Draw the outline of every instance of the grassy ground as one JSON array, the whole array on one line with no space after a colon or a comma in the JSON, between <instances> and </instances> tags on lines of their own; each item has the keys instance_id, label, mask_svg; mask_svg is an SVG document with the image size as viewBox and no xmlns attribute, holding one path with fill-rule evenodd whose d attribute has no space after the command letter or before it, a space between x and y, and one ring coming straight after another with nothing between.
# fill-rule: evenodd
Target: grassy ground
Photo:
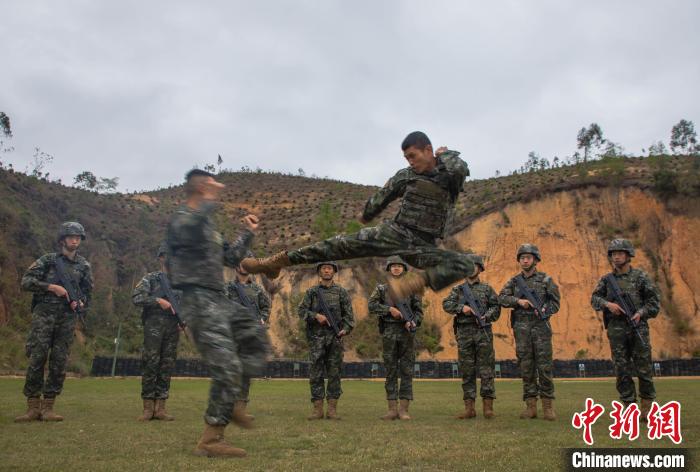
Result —
<instances>
[{"instance_id":1,"label":"grassy ground","mask_svg":"<svg viewBox=\"0 0 700 472\"><path fill-rule=\"evenodd\" d=\"M144 424L134 421L140 412L139 379L67 379L64 393L57 403L57 411L68 418L62 423L13 424L14 415L24 411L24 398L21 394L23 379L4 378L0 383L0 469L31 470L281 470L554 470L560 465L562 448L583 446L580 432L570 426L572 412L582 410L587 395L606 406L606 413L594 427L595 446L626 446L628 441L612 441L608 435L610 401L615 398L614 380L556 381L559 420L553 423L542 420L520 420L516 417L522 409L520 381L497 381L496 418L488 422L481 417L481 401L477 403L479 415L475 420L461 421L452 418L461 406L461 387L454 381L417 381L414 387L416 400L411 406L412 422L383 422L377 419L384 411L383 383L370 381L343 381L344 394L338 410L344 418L338 422L324 421L310 422L305 419L310 409L307 381L255 381L252 390L251 412L256 415L256 429L246 432L233 427L226 429L231 442L248 450L249 455L246 459L226 460L193 457L190 453L202 429L202 415L209 383L205 380L176 379L173 383L169 409L178 419L170 423L154 421ZM700 442L700 400L696 394L700 386L698 379L657 379L660 402L679 400L682 404L683 447L697 447ZM651 442L645 437L630 444L637 446L673 447L669 439Z\"/></svg>"}]
</instances>

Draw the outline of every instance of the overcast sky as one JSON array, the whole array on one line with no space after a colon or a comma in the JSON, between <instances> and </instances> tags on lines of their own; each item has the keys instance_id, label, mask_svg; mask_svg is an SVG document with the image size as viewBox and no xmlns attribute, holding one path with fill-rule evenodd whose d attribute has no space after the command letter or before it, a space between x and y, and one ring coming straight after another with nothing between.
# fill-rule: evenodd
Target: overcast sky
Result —
<instances>
[{"instance_id":1,"label":"overcast sky","mask_svg":"<svg viewBox=\"0 0 700 472\"><path fill-rule=\"evenodd\" d=\"M179 182L190 167L214 162L221 153L226 168L257 167L288 172L303 168L307 173L367 184L381 184L404 164L399 142L410 130L425 130L434 142L462 151L476 179L519 168L531 150L549 158L573 154L579 127L598 122L607 136L633 154L660 138L667 143L671 127L682 118L700 122L700 1L512 1L508 2L324 0L306 1L29 1L0 0L0 109L12 118L14 151L0 157L23 170L31 160L35 145L56 157L46 171L68 183L79 171L90 170L99 176L120 178L120 191L147 189Z\"/></svg>"}]
</instances>

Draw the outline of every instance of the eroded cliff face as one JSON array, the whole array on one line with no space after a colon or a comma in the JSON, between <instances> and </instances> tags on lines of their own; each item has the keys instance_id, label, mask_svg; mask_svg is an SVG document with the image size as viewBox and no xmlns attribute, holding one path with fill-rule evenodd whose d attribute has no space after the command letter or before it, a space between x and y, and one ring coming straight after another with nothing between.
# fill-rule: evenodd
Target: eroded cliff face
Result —
<instances>
[{"instance_id":1,"label":"eroded cliff face","mask_svg":"<svg viewBox=\"0 0 700 472\"><path fill-rule=\"evenodd\" d=\"M552 319L554 354L559 360L577 357L604 358L609 356L609 347L601 316L590 308L590 293L600 277L610 271L606 253L607 241L616 236L624 236L634 241L638 253L632 264L647 271L658 284L663 294L663 308L658 317L650 322L654 356L689 356L698 351L700 344L700 309L700 245L697 240L700 229L700 211L696 201L674 202L676 211L649 193L634 188L620 189L589 189L552 194L535 201L510 205L501 212L488 214L454 236L455 242L464 250L469 249L485 256L487 269L482 278L499 291L506 281L519 270L514 256L518 246L525 242L536 243L544 257L538 268L552 276L560 288L562 297L561 310ZM271 336L278 354L284 353L285 331L297 328L296 307L304 291L318 280L311 270L285 271L275 284ZM357 320L366 317L369 292L384 274L380 271L344 268L336 280L351 293ZM438 293L426 293L426 319L435 321L441 328L443 350L436 355L436 359L456 359L457 353L452 328L452 317L441 310L442 299L450 292L448 288ZM509 322L511 310L503 310L501 318L494 326L496 355L498 359L515 358L514 342ZM348 361L358 357L351 351L345 356ZM419 357L428 358L423 352Z\"/></svg>"}]
</instances>

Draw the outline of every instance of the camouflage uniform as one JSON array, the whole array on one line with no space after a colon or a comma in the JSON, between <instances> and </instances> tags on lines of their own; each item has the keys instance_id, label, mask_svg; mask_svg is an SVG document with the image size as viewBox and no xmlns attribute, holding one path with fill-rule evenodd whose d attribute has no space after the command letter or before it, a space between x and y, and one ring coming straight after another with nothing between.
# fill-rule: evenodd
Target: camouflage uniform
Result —
<instances>
[{"instance_id":1,"label":"camouflage uniform","mask_svg":"<svg viewBox=\"0 0 700 472\"><path fill-rule=\"evenodd\" d=\"M540 320L532 308L524 309L516 302L525 296L519 292L514 277L508 281L499 294L499 299L502 306L513 309L511 316L511 325L514 331L516 346L516 354L523 381L523 399L540 398L554 399L552 345L552 333L551 326L548 320ZM523 276L526 284L531 291L539 296L546 304L548 313L553 314L558 313L560 306L560 298L559 289L552 279L543 272L535 271L531 276Z\"/></svg>"},{"instance_id":2,"label":"camouflage uniform","mask_svg":"<svg viewBox=\"0 0 700 472\"><path fill-rule=\"evenodd\" d=\"M628 294L641 315L639 326L639 331L646 344L646 348L640 341L624 315L616 316L609 312L605 306L607 301L613 301L612 292L602 277L592 294L591 305L597 311L604 311L605 322L617 379L616 385L622 402L636 402L636 393L633 378L635 371L639 379L639 394L642 399L652 400L657 398L653 382L652 355L649 332L648 320L656 317L660 309L660 297L658 289L644 271L632 267L625 273L612 272L622 292Z\"/></svg>"},{"instance_id":3,"label":"camouflage uniform","mask_svg":"<svg viewBox=\"0 0 700 472\"><path fill-rule=\"evenodd\" d=\"M60 285L56 269L56 260L61 257L68 273L78 284L85 298L85 309L89 303L93 286L91 267L87 260L78 254L72 261L61 253L49 253L36 260L24 275L21 282L22 289L33 292L31 330L26 346L26 352L29 362L23 394L28 398L38 398L43 392L44 398L54 398L62 392L70 346L73 342L76 319L76 315L71 309L65 298L60 298L48 290L49 284ZM44 382L44 368L48 358L48 376Z\"/></svg>"},{"instance_id":4,"label":"camouflage uniform","mask_svg":"<svg viewBox=\"0 0 700 472\"><path fill-rule=\"evenodd\" d=\"M383 359L386 372L385 387L387 400L395 400L400 399L413 400L413 391L412 387L413 369L415 361L415 332L408 331L405 327L406 320L393 318L388 309L395 306L387 295L386 285L378 284L368 300L368 307L370 315L377 316L382 336ZM407 304L415 316L416 326L420 326L423 318L422 300L413 294L409 299ZM401 380L399 388L399 375Z\"/></svg>"},{"instance_id":5,"label":"camouflage uniform","mask_svg":"<svg viewBox=\"0 0 700 472\"><path fill-rule=\"evenodd\" d=\"M255 315L260 317L265 323L266 328L269 321L271 306L270 298L261 286L249 279L247 283L241 283L234 279L229 282L225 288L226 296L231 300L237 303L245 306L245 303L241 299L236 289L236 285L240 286L248 300L253 303L257 308ZM240 399L248 403L251 382L251 378L247 375L243 375L242 380Z\"/></svg>"},{"instance_id":6,"label":"camouflage uniform","mask_svg":"<svg viewBox=\"0 0 700 472\"><path fill-rule=\"evenodd\" d=\"M383 188L367 201L363 214L363 219L369 221L376 217L394 200L401 198L399 210L393 221L386 221L375 227L362 228L358 233L345 236L338 236L286 253L292 265L319 262L331 259L342 260L365 257L388 256L398 255L413 267L425 270L429 286L436 291L473 273L475 265L463 254L440 249L435 246L437 238L444 237L447 223L465 179L469 174L468 167L456 151L448 151L437 156L437 167L428 174L417 174L410 167L401 170L385 184Z\"/></svg>"},{"instance_id":7,"label":"camouflage uniform","mask_svg":"<svg viewBox=\"0 0 700 472\"><path fill-rule=\"evenodd\" d=\"M214 426L225 426L231 421L234 403L240 394L241 378L243 374L254 375L258 369L264 368L264 362L256 361L257 357L265 358L270 349L267 334L251 311L225 297L223 266L237 267L246 253L254 235L246 229L233 244L226 243L214 227L211 214L218 205L206 203L199 210L182 206L172 217L167 232L167 270L173 287L182 290L181 316L191 330L195 344L212 377L208 407L204 418L207 424Z\"/></svg>"},{"instance_id":8,"label":"camouflage uniform","mask_svg":"<svg viewBox=\"0 0 700 472\"><path fill-rule=\"evenodd\" d=\"M171 310L164 310L160 308L156 298L165 298L160 282L161 272L154 272L146 275L137 285L132 293L132 300L135 305L143 308L142 319L144 330L144 344L142 356L142 387L141 398L146 399L168 399L171 376L174 369L177 356L177 348L179 337L178 322Z\"/></svg>"},{"instance_id":9,"label":"camouflage uniform","mask_svg":"<svg viewBox=\"0 0 700 472\"><path fill-rule=\"evenodd\" d=\"M309 346L310 364L310 386L312 402L325 399L339 399L342 393L341 384L341 374L344 348L341 340L336 337L332 328L327 325L320 325L314 317L320 312L318 294L320 292L329 308L339 315L340 321L340 329L344 329L348 335L354 327L354 316L351 300L346 290L334 283L327 287L319 284L307 290L304 297L297 310L299 316L307 325L306 333ZM324 385L324 371L327 378L327 389Z\"/></svg>"},{"instance_id":10,"label":"camouflage uniform","mask_svg":"<svg viewBox=\"0 0 700 472\"><path fill-rule=\"evenodd\" d=\"M490 324L499 319L501 310L497 295L490 285L477 280L474 284L468 284L474 298L483 308L483 314L487 325L486 332L481 328L473 314L465 315L462 311L465 305L465 300L463 294L463 284L453 287L450 293L443 301L442 305L444 310L455 317L453 327L458 346L458 357L462 378L463 400L476 399L476 384L477 372L481 382L480 394L482 398L495 398L495 354L493 344L493 333Z\"/></svg>"}]
</instances>

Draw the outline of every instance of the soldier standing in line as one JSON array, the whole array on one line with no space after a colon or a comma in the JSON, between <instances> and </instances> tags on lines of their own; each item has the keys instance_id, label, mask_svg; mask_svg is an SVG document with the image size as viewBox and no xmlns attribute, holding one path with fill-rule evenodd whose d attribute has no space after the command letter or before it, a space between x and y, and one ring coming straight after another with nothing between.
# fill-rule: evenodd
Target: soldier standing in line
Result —
<instances>
[{"instance_id":1,"label":"soldier standing in line","mask_svg":"<svg viewBox=\"0 0 700 472\"><path fill-rule=\"evenodd\" d=\"M631 261L635 254L635 249L631 242L625 239L615 239L608 245L608 257L613 267L613 272L601 278L592 294L591 305L597 311L603 311L606 330L610 345L612 358L617 379L616 385L621 401L626 406L635 402L637 397L633 377L636 371L639 382L639 392L641 399L641 420L646 422L652 403L656 396L653 380L652 357L648 321L658 315L660 308L660 298L659 291L645 271L631 267ZM614 289L610 286L615 283L635 312L627 313L613 295ZM631 323L636 324L636 329L631 326L627 316L631 316Z\"/></svg>"},{"instance_id":2,"label":"soldier standing in line","mask_svg":"<svg viewBox=\"0 0 700 472\"><path fill-rule=\"evenodd\" d=\"M481 380L480 394L482 398L484 418L491 419L494 415L493 404L495 397L495 355L493 341L492 323L499 320L501 309L497 295L490 285L481 281L478 274L474 277L468 277L464 283L453 287L450 293L443 301L443 309L455 317L453 327L458 346L458 356L462 379L463 399L466 410L458 415L457 419L467 419L476 417L475 405L477 372ZM479 269L479 274L485 270L483 257L471 254L470 257ZM476 307L470 306L467 297L474 300ZM481 316L485 327L481 327L477 316Z\"/></svg>"},{"instance_id":3,"label":"soldier standing in line","mask_svg":"<svg viewBox=\"0 0 700 472\"><path fill-rule=\"evenodd\" d=\"M179 208L173 216L168 226L167 237L168 252L166 265L173 287L182 291L181 316L191 331L194 342L212 377L208 406L204 417L205 429L194 451L195 456L242 457L247 453L242 449L234 447L224 441L224 430L231 421L244 428L252 427L250 420L241 411L234 408L235 401L240 395L242 373L257 359L252 356L242 360L239 352L244 346L239 345L236 329L237 317L236 310L249 311L244 307L229 300L224 293L223 265L236 268L248 250L259 221L253 214L243 218L246 228L235 242L227 243L216 229L211 215L217 207L220 193L225 185L215 180L212 174L195 168L187 174L185 187L187 198L185 205ZM250 350L268 350L266 330L257 322L258 331L249 331ZM266 361L262 361L250 368L264 367Z\"/></svg>"},{"instance_id":4,"label":"soldier standing in line","mask_svg":"<svg viewBox=\"0 0 700 472\"><path fill-rule=\"evenodd\" d=\"M313 407L309 420L315 420L324 418L323 399L327 399L327 419L340 419L337 413L337 404L342 393L341 384L341 375L344 349L342 343L342 338L349 334L354 326L354 316L350 297L344 288L334 283L333 279L338 270L338 264L333 261L317 263L316 270L321 283L308 289L298 308L298 315L307 324L306 333L309 346L310 366L309 380ZM334 318L337 322L338 333L331 327ZM327 387L324 383L324 371L327 378ZM331 313L325 312L324 305Z\"/></svg>"},{"instance_id":5,"label":"soldier standing in line","mask_svg":"<svg viewBox=\"0 0 700 472\"><path fill-rule=\"evenodd\" d=\"M53 411L56 397L62 393L70 347L73 342L76 318L89 304L93 286L93 282L90 264L85 258L77 254L78 248L86 236L83 226L76 222L64 222L61 227L58 236L59 252L46 254L34 262L23 276L21 283L22 289L33 292L31 329L26 346L26 353L29 360L23 394L27 397L28 410L25 414L15 418L15 422L25 422L37 420L50 421L62 421L63 417ZM48 374L44 380L44 369L48 359ZM74 293L75 299L71 298L70 293Z\"/></svg>"},{"instance_id":6,"label":"soldier standing in line","mask_svg":"<svg viewBox=\"0 0 700 472\"><path fill-rule=\"evenodd\" d=\"M411 420L408 412L410 403L413 399L412 379L415 360L415 337L416 329L421 323L423 318L422 303L420 298L412 294L400 308L387 292L386 285L378 284L368 300L368 313L377 317L382 341L382 351L386 374L385 387L388 406L388 412L380 419L387 420ZM393 277L403 277L408 270L408 266L399 256L392 256L387 260L385 269ZM408 311L409 320L405 319L401 308Z\"/></svg>"},{"instance_id":7,"label":"soldier standing in line","mask_svg":"<svg viewBox=\"0 0 700 472\"><path fill-rule=\"evenodd\" d=\"M263 287L253 281L252 277L239 266L235 270L236 274L235 278L227 283L225 290L227 297L233 301L252 310L262 325L268 328L271 308L271 302L270 298L263 288ZM241 393L240 399L236 401L236 408L240 409L253 420L254 417L245 412L249 401L249 395L251 383L251 378L244 374L242 378Z\"/></svg>"},{"instance_id":8,"label":"soldier standing in line","mask_svg":"<svg viewBox=\"0 0 700 472\"><path fill-rule=\"evenodd\" d=\"M277 277L282 268L299 264L316 263L327 260L346 260L355 258L398 255L410 265L419 269L399 278L387 277L387 283L392 295L399 299L405 299L412 294L419 294L428 286L435 291L475 273L474 264L463 254L436 248L436 240L445 236L446 226L469 171L467 164L460 158L458 152L441 148L434 154L432 145L425 133L417 131L409 134L402 143L401 148L409 166L399 171L374 195L367 200L360 222L365 224L374 219L394 200L401 198L399 210L392 221L386 221L375 227L367 227L354 234L334 237L296 250L284 251L264 259L245 258L241 265L250 273L263 273L270 279Z\"/></svg>"},{"instance_id":9,"label":"soldier standing in line","mask_svg":"<svg viewBox=\"0 0 700 472\"><path fill-rule=\"evenodd\" d=\"M523 381L523 399L527 406L519 417L523 419L537 417L537 400L538 394L542 402L544 420L554 421L556 417L554 406L552 331L548 318L560 310L560 296L558 287L549 275L537 270L536 266L542 260L539 250L534 244L522 244L517 251L517 259L522 271L506 283L498 296L502 307L512 308L511 321L516 343L516 354ZM526 290L543 302L545 313L540 313L526 297Z\"/></svg>"},{"instance_id":10,"label":"soldier standing in line","mask_svg":"<svg viewBox=\"0 0 700 472\"><path fill-rule=\"evenodd\" d=\"M175 366L179 336L179 325L173 307L164 292L162 279L167 276L165 265L165 259L168 247L162 243L158 250L157 257L160 264L160 271L150 273L143 277L132 292L132 300L135 305L143 308L142 319L144 334L144 343L142 357L142 388L141 395L143 402L143 413L139 420L146 421L153 419L171 421L175 419L166 411L166 401L169 397L171 376Z\"/></svg>"}]
</instances>

